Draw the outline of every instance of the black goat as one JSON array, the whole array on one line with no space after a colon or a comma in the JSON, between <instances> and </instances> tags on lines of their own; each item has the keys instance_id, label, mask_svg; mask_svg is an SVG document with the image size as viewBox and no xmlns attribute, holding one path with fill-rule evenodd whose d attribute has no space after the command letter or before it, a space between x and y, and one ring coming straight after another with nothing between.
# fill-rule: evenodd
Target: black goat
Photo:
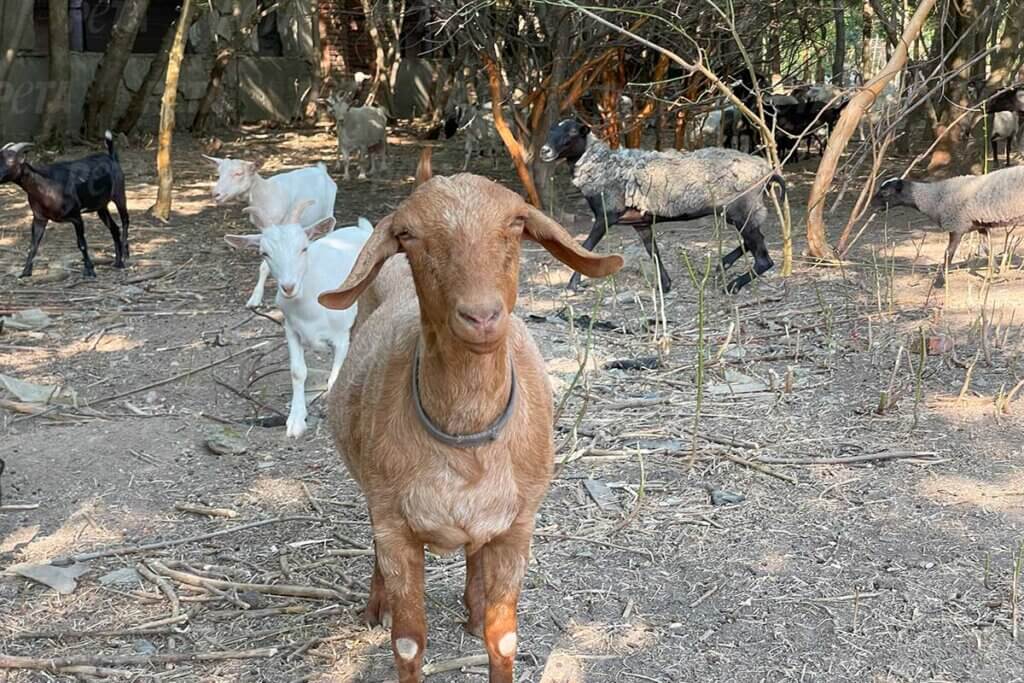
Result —
<instances>
[{"instance_id":1,"label":"black goat","mask_svg":"<svg viewBox=\"0 0 1024 683\"><path fill-rule=\"evenodd\" d=\"M795 148L794 160L799 161L799 144L801 140L808 140L808 153L811 139L818 141L819 154L823 151L821 142L817 135L817 129L824 125L828 127L829 135L847 103L831 104L811 100L793 104L783 104L766 107L766 116L769 126L773 128L780 157L785 158Z\"/></svg>"},{"instance_id":2,"label":"black goat","mask_svg":"<svg viewBox=\"0 0 1024 683\"><path fill-rule=\"evenodd\" d=\"M95 277L95 270L87 250L82 213L95 211L110 231L114 244L115 268L123 268L129 255L128 237L129 217L126 204L125 181L114 146L112 134L108 130L105 135L107 152L93 155L74 161L59 162L37 168L28 163L25 153L32 143L10 143L0 150L0 183L16 183L26 192L33 215L31 242L27 258L21 277L31 276L33 269L33 262L49 221L72 223L76 232L78 247L82 254L84 277ZM113 200L121 220L120 230L106 207Z\"/></svg>"}]
</instances>

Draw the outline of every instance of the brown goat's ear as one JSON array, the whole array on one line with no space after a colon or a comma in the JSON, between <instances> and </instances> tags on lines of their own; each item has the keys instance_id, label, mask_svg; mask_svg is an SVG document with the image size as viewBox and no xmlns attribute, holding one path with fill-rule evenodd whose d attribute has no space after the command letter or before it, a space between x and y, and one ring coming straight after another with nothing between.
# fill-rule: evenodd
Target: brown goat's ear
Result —
<instances>
[{"instance_id":1,"label":"brown goat's ear","mask_svg":"<svg viewBox=\"0 0 1024 683\"><path fill-rule=\"evenodd\" d=\"M389 214L378 223L370 237L361 250L351 271L343 283L336 289L323 292L318 297L319 303L326 308L339 310L351 307L361 294L377 275L386 260L400 251L400 244L391 231L393 214Z\"/></svg>"},{"instance_id":2,"label":"brown goat's ear","mask_svg":"<svg viewBox=\"0 0 1024 683\"><path fill-rule=\"evenodd\" d=\"M425 146L421 152L415 175L415 183L416 187L422 185L433 177L432 164L432 158L433 148L429 146Z\"/></svg>"},{"instance_id":3,"label":"brown goat's ear","mask_svg":"<svg viewBox=\"0 0 1024 683\"><path fill-rule=\"evenodd\" d=\"M562 226L535 207L529 207L523 236L540 244L554 257L574 270L592 278L604 277L615 273L623 266L623 259L619 254L600 255L585 249L577 243Z\"/></svg>"}]
</instances>

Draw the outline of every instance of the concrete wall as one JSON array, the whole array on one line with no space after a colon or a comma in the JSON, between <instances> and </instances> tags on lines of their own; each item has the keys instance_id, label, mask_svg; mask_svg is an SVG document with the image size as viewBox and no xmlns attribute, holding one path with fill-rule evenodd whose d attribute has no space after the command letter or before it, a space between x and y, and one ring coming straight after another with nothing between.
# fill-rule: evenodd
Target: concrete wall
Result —
<instances>
[{"instance_id":1,"label":"concrete wall","mask_svg":"<svg viewBox=\"0 0 1024 683\"><path fill-rule=\"evenodd\" d=\"M217 105L218 119L222 121L237 111L243 122L266 121L288 122L298 116L301 96L311 83L310 65L305 59L291 57L242 57L233 62L225 76L222 95ZM28 140L36 134L45 101L48 61L45 56L20 56L14 62L8 83L0 84L0 140ZM182 66L177 107L177 121L180 129L189 125L206 90L212 58L205 55L187 55ZM81 128L85 94L102 56L94 53L75 53L71 61L72 71L68 130L76 132ZM128 62L117 97L115 120L125 109L133 93L139 88L148 68L152 55L133 55ZM149 99L145 113L139 125L140 130L156 130L163 87L161 82Z\"/></svg>"},{"instance_id":2,"label":"concrete wall","mask_svg":"<svg viewBox=\"0 0 1024 683\"><path fill-rule=\"evenodd\" d=\"M298 116L301 97L311 83L312 61L315 57L312 17L301 11L300 3L282 3L277 22L284 57L241 56L228 67L221 96L215 107L214 125L239 118L244 122L266 121L287 122ZM32 23L21 36L14 36L15 19L19 10L32 4L33 0L0 0L0 51L14 45L20 50L14 61L7 82L0 83L0 142L30 139L36 134L45 101L48 66L46 51L35 45ZM245 17L256 9L256 0L212 0L213 10L194 24L189 34L190 53L185 57L180 78L176 120L180 127L189 126L207 87L212 58L217 46L238 33L239 16L235 12L237 4ZM71 80L69 130L76 132L81 128L85 95L102 55L90 52L73 52L71 56ZM130 57L117 96L115 121L140 86L153 55L135 54ZM139 125L141 130L156 130L163 82L149 98L144 116ZM259 44L254 35L250 48L257 49Z\"/></svg>"}]
</instances>

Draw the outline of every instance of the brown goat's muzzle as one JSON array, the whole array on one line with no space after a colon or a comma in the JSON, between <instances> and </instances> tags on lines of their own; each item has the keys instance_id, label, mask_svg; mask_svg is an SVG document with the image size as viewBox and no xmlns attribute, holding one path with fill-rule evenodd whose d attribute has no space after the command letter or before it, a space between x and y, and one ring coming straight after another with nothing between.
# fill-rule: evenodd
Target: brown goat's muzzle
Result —
<instances>
[{"instance_id":1,"label":"brown goat's muzzle","mask_svg":"<svg viewBox=\"0 0 1024 683\"><path fill-rule=\"evenodd\" d=\"M498 297L475 297L471 299L462 299L457 301L449 315L448 323L453 335L475 353L484 354L493 352L504 339L508 331L509 316L504 301Z\"/></svg>"}]
</instances>

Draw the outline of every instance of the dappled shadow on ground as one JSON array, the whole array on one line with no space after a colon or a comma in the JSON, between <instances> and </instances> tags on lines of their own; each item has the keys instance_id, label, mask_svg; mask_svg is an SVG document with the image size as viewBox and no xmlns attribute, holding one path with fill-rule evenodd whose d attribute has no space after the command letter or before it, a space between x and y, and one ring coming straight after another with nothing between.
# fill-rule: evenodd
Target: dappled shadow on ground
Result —
<instances>
[{"instance_id":1,"label":"dappled shadow on ground","mask_svg":"<svg viewBox=\"0 0 1024 683\"><path fill-rule=\"evenodd\" d=\"M543 350L562 411L556 425L559 471L542 511L520 612L521 680L827 680L832 681L1011 680L1024 662L1010 639L1014 555L1022 538L1020 371L1019 256L992 272L977 258L950 276L947 290L931 291L930 280L946 239L913 214L894 211L860 237L844 269L814 269L799 261L792 279L773 272L737 297L725 295L712 275L702 328L681 252L697 265L734 236L708 220L659 226L658 237L677 288L661 303L652 292L650 264L630 228L613 228L600 250L626 252L628 267L614 279L566 296L567 271L534 245L525 245L519 309ZM176 161L176 214L166 226L144 215L156 196L150 150L123 150L133 213L133 263L124 273L101 264L95 281L83 281L70 227L53 225L42 247L37 278L18 281L30 217L20 192L0 187L0 309L41 307L54 319L48 329L0 333L0 372L33 382L68 386L80 402L39 416L7 409L1 414L4 503L39 504L33 509L0 513L0 566L220 532L206 539L95 559L67 597L18 577L0 576L0 652L29 656L161 653L277 648L269 657L174 665L180 681L380 680L393 675L387 634L361 626L357 617L372 567L370 530L361 495L349 481L320 420L301 441L286 441L282 429L249 424L287 411L289 386L279 325L242 309L256 275L256 260L223 245L222 234L250 230L238 207L211 206L212 170L184 140ZM429 661L443 663L483 651L461 628L462 557L428 560ZM385 215L411 190L418 149L395 144L387 178L339 184L338 222ZM227 143L218 155L265 159L270 172L333 158L329 135L272 133ZM134 633L127 630L173 616L172 605L156 583L137 576L106 584L112 571L141 565L239 584L289 585L329 591L314 598L169 583L180 604L177 620ZM558 169L559 216L579 234L590 222L584 204ZM214 455L205 442L226 435L244 441L243 455ZM434 156L438 173L462 167L460 141ZM915 342L922 335L947 337L950 348L922 359ZM653 358L654 370L606 370L607 360ZM90 216L87 236L98 254L109 248L105 229ZM789 179L794 206L805 204L807 175L796 170ZM430 680L484 680L480 663ZM712 505L710 490L743 495L736 505ZM328 359L312 357L310 366L322 372ZM38 680L26 672L14 672L11 681ZM707 390L697 403L698 370ZM777 255L778 233L769 231L769 245ZM196 515L196 504L224 516Z\"/></svg>"}]
</instances>

